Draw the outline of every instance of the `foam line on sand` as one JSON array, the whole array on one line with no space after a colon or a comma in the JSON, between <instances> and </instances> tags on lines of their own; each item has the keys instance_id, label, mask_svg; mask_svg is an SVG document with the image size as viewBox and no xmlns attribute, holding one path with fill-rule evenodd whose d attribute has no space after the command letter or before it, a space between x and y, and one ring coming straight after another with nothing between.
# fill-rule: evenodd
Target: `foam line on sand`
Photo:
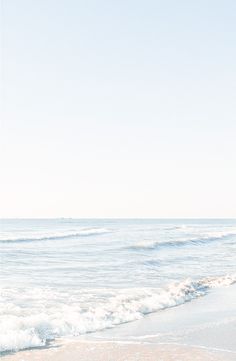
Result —
<instances>
[{"instance_id":1,"label":"foam line on sand","mask_svg":"<svg viewBox=\"0 0 236 361\"><path fill-rule=\"evenodd\" d=\"M29 350L19 352L15 354L7 355L2 357L2 361L78 361L161 361L231 361L235 360L236 354L232 352L227 352L196 347L178 345L174 344L158 344L114 342L102 342L80 341L69 341L62 344L58 343L49 348Z\"/></svg>"}]
</instances>

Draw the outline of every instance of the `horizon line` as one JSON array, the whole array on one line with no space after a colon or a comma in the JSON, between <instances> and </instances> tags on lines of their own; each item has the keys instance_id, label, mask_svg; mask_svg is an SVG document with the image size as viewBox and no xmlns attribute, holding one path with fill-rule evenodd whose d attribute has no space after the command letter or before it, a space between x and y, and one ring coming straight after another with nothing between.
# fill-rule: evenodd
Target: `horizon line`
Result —
<instances>
[{"instance_id":1,"label":"horizon line","mask_svg":"<svg viewBox=\"0 0 236 361\"><path fill-rule=\"evenodd\" d=\"M177 220L222 220L226 219L231 220L236 220L236 217L68 217L61 216L57 217L0 217L0 220L56 220L60 219L81 220L130 220L172 220L170 219Z\"/></svg>"}]
</instances>

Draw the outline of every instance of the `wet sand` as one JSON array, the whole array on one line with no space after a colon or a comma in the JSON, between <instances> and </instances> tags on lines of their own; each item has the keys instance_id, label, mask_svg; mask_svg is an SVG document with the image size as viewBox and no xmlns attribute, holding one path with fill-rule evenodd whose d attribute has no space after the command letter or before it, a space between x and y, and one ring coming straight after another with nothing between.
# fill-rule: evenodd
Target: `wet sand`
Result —
<instances>
[{"instance_id":1,"label":"wet sand","mask_svg":"<svg viewBox=\"0 0 236 361\"><path fill-rule=\"evenodd\" d=\"M3 358L4 361L194 361L231 361L235 360L235 354L210 350L194 347L175 345L160 345L152 344L132 343L98 342L75 341L60 345L59 343L57 347L40 350L23 351L13 355L9 355Z\"/></svg>"},{"instance_id":2,"label":"wet sand","mask_svg":"<svg viewBox=\"0 0 236 361\"><path fill-rule=\"evenodd\" d=\"M230 286L212 290L207 296L201 297L185 304L148 315L140 320L121 325L112 329L106 330L92 334L88 337L95 340L126 341L132 341L145 342L159 344L176 344L200 347L211 349L223 350L235 353L235 361L236 359L236 284Z\"/></svg>"}]
</instances>

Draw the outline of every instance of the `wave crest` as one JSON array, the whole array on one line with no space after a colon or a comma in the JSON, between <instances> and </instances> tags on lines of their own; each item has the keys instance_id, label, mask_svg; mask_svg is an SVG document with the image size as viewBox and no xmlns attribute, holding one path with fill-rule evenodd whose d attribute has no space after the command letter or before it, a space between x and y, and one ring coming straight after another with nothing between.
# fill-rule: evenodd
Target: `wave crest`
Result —
<instances>
[{"instance_id":1,"label":"wave crest","mask_svg":"<svg viewBox=\"0 0 236 361\"><path fill-rule=\"evenodd\" d=\"M59 239L73 238L85 236L91 236L104 234L109 232L109 230L104 228L87 228L89 229L84 228L79 230L73 231L60 232L56 232L37 234L23 235L15 237L14 236L10 236L6 237L4 234L0 239L0 243L13 243L24 242L43 241Z\"/></svg>"},{"instance_id":2,"label":"wave crest","mask_svg":"<svg viewBox=\"0 0 236 361\"><path fill-rule=\"evenodd\" d=\"M199 245L206 244L212 242L221 240L236 235L236 231L230 232L210 232L201 236L190 238L177 240L163 241L144 241L128 247L130 249L138 250L139 249L146 249L153 250L158 248L173 247L179 247L189 245Z\"/></svg>"}]
</instances>

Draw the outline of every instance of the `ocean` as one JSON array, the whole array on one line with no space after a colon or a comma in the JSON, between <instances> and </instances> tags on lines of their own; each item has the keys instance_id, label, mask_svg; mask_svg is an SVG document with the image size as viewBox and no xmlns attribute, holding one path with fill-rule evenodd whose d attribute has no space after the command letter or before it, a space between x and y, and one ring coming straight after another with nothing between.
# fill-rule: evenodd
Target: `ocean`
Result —
<instances>
[{"instance_id":1,"label":"ocean","mask_svg":"<svg viewBox=\"0 0 236 361\"><path fill-rule=\"evenodd\" d=\"M228 219L195 219L49 219L1 219L0 224L0 352L17 351L24 349L45 346L51 341L59 338L75 337L102 330L113 329L120 325L144 318L149 314L161 314L167 308L182 306L193 300L210 294L214 289L228 287L236 283L236 221Z\"/></svg>"}]
</instances>

